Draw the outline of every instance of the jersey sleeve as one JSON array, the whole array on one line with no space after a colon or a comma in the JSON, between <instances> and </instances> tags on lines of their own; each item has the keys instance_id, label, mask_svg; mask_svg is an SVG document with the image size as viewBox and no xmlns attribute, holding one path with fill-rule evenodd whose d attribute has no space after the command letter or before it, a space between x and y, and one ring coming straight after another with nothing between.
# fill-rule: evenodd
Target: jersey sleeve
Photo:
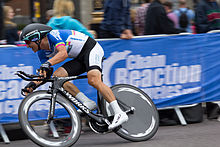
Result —
<instances>
[{"instance_id":1,"label":"jersey sleeve","mask_svg":"<svg viewBox=\"0 0 220 147\"><path fill-rule=\"evenodd\" d=\"M63 38L61 38L59 30L53 30L49 33L48 38L49 42L53 44L56 49L58 46L65 46L65 44L64 40L61 39Z\"/></svg>"}]
</instances>

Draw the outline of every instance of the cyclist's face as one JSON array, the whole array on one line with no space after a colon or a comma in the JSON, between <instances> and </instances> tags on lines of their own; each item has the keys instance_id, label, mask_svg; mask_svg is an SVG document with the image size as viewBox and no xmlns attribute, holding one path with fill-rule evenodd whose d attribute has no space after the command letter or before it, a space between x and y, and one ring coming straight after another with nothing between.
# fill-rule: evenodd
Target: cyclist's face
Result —
<instances>
[{"instance_id":1,"label":"cyclist's face","mask_svg":"<svg viewBox=\"0 0 220 147\"><path fill-rule=\"evenodd\" d=\"M29 41L31 42L26 42L26 44L28 48L32 48L32 50L36 53L38 50L38 46L35 42Z\"/></svg>"}]
</instances>

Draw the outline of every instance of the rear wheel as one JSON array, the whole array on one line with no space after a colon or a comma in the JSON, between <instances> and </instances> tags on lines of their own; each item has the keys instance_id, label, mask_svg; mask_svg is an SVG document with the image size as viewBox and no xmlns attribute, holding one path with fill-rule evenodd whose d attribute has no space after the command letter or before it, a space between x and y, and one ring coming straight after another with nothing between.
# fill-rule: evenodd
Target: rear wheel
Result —
<instances>
[{"instance_id":1,"label":"rear wheel","mask_svg":"<svg viewBox=\"0 0 220 147\"><path fill-rule=\"evenodd\" d=\"M141 90L138 88L131 85L123 84L118 84L120 85L115 85L111 88L118 101L119 104L123 111L126 111L127 107L124 106L126 105L135 109L133 114L127 114L129 115L129 119L126 123L122 124L120 129L115 132L117 134L123 138L132 141L144 141L149 139L153 137L157 131L159 126L159 121L158 112L153 102L149 96ZM109 103L104 100L103 99L104 110L102 110L104 114L108 116L112 116L113 114L111 110L109 108Z\"/></svg>"},{"instance_id":2,"label":"rear wheel","mask_svg":"<svg viewBox=\"0 0 220 147\"><path fill-rule=\"evenodd\" d=\"M59 94L57 95L54 115L54 119L49 125L46 121L48 114L50 106L51 95L45 91L36 91L27 96L22 102L19 107L19 121L21 126L23 130L32 141L41 146L46 147L56 147L60 146L64 147L68 147L74 144L78 139L80 135L81 129L81 123L80 118L76 110L70 102Z\"/></svg>"}]
</instances>

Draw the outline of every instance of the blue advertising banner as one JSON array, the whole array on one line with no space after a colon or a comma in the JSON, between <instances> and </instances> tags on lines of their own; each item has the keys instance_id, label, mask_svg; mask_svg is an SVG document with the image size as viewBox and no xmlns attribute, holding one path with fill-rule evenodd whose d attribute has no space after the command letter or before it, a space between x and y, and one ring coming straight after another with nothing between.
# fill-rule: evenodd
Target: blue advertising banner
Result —
<instances>
[{"instance_id":1,"label":"blue advertising banner","mask_svg":"<svg viewBox=\"0 0 220 147\"><path fill-rule=\"evenodd\" d=\"M104 62L104 82L109 86L122 83L130 84L138 87L148 94L151 97L158 108L179 105L192 104L207 101L215 101L220 100L220 90L219 92L220 84L220 76L218 73L220 70L220 63L218 59L220 55L220 42L219 40L220 34L202 34L198 35L186 35L172 36L150 37L138 38L130 40L113 40L99 41L105 50L105 55L107 58Z\"/></svg>"},{"instance_id":2,"label":"blue advertising banner","mask_svg":"<svg viewBox=\"0 0 220 147\"><path fill-rule=\"evenodd\" d=\"M38 58L37 54L34 53L30 48L22 47L12 47L10 48L0 48L0 57L1 55L0 64L0 123L17 122L18 122L18 111L19 105L23 98L24 98L21 94L21 89L25 87L28 82L23 80L14 74L17 71L24 71L27 73L32 74L36 74L35 70L39 68L41 64ZM96 90L92 87L88 85L87 79L81 79L83 80L78 80L73 83L81 90L90 98L96 100ZM39 111L43 111L49 108L49 104L50 103L46 102L44 104L40 103L35 106L33 106L39 110ZM49 83L45 84L40 87L37 89L45 90L49 88L47 87L51 84ZM39 116L34 113L33 113L31 117L34 121L35 118L39 118ZM55 69L62 65L62 62L54 67ZM43 115L43 113L41 117L46 117L48 115L44 116ZM60 115L63 113L59 113Z\"/></svg>"},{"instance_id":3,"label":"blue advertising banner","mask_svg":"<svg viewBox=\"0 0 220 147\"><path fill-rule=\"evenodd\" d=\"M104 49L106 60L104 60L103 67L104 81L109 87L115 84L126 83L139 87L151 97L158 108L166 107L170 106L190 104L209 101L216 101L220 100L220 77L219 73L220 63L219 59L220 55L220 42L219 40L220 34L211 33L213 34L184 35L152 37L135 38L131 40L121 40L117 39L105 40L98 40ZM20 94L20 90L28 83L22 80L13 73L19 70L24 71L30 74L35 74L36 69L38 69L40 65L37 55L32 52L32 50L25 47L13 47L11 48L0 48L0 53L1 57L0 64L0 123L18 122L18 108L21 101L24 97ZM87 84L87 79L74 81L74 84L91 99L96 100L96 90ZM35 106L38 110L43 111L48 108L48 104L39 104L42 106ZM47 83L38 89L47 89L48 85ZM56 68L63 64L62 63L54 67Z\"/></svg>"}]
</instances>

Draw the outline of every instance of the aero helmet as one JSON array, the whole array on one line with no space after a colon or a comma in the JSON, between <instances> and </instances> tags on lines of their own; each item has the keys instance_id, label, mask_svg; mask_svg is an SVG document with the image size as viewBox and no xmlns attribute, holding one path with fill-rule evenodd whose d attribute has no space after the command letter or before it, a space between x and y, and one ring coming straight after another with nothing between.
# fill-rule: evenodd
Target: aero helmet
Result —
<instances>
[{"instance_id":1,"label":"aero helmet","mask_svg":"<svg viewBox=\"0 0 220 147\"><path fill-rule=\"evenodd\" d=\"M37 23L34 23L30 24L25 27L24 28L21 33L20 36L20 40L25 41L27 43L31 41L35 42L42 39L45 35L51 31L52 29L51 27L43 24Z\"/></svg>"}]
</instances>

